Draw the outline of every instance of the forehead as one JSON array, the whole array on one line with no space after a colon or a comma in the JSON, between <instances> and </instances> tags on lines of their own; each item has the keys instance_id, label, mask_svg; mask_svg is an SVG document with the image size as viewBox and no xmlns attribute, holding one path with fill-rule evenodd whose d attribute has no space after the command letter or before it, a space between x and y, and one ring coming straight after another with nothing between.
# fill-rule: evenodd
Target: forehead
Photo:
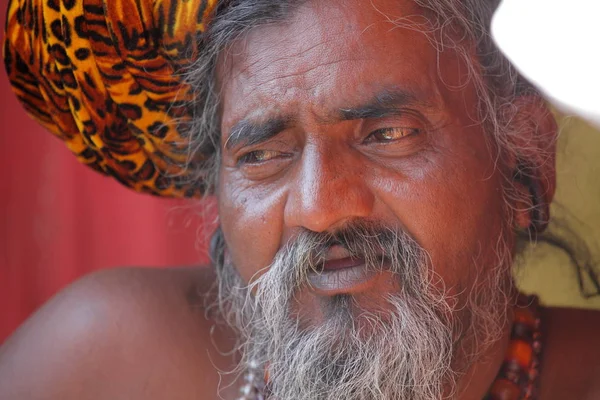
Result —
<instances>
[{"instance_id":1,"label":"forehead","mask_svg":"<svg viewBox=\"0 0 600 400\"><path fill-rule=\"evenodd\" d=\"M324 2L309 1L284 22L255 28L237 42L220 58L218 76L221 86L221 109L224 132L242 118L260 118L273 114L299 117L310 114L325 118L336 110L358 104L382 92L398 90L410 93L424 103L442 105L451 101L457 95L447 88L460 86L461 74L458 58L454 52L439 52L426 34L425 15L410 0L353 0L339 1L332 0Z\"/></svg>"}]
</instances>

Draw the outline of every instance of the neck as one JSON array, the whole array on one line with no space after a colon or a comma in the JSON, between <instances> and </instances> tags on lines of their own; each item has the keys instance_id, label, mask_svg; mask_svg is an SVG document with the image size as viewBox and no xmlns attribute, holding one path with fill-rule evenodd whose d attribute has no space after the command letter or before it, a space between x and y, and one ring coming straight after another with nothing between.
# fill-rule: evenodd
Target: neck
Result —
<instances>
[{"instance_id":1,"label":"neck","mask_svg":"<svg viewBox=\"0 0 600 400\"><path fill-rule=\"evenodd\" d=\"M480 400L484 398L498 375L506 355L507 349L511 339L511 333L514 316L514 311L511 307L507 313L507 317L501 338L497 341L489 346L487 350L476 358L477 359L460 379L457 391L458 395L456 398L460 400Z\"/></svg>"}]
</instances>

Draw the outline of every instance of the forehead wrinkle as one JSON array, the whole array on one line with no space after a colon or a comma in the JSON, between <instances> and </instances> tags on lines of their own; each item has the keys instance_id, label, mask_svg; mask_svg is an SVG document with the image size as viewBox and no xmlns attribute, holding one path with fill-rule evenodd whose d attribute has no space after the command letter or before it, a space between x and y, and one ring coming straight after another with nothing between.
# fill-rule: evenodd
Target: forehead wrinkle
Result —
<instances>
[{"instance_id":1,"label":"forehead wrinkle","mask_svg":"<svg viewBox=\"0 0 600 400\"><path fill-rule=\"evenodd\" d=\"M276 101L270 101L271 107L260 114L260 119L267 118L284 118L287 122L303 120L306 115L310 115L310 119L320 124L331 124L346 120L368 118L377 118L375 114L379 112L382 117L398 113L400 109L408 107L416 108L426 112L438 113L443 111L447 103L446 97L441 94L437 80L431 80L431 85L427 85L428 90L424 90L420 85L409 84L402 86L395 85L382 87L377 85L360 93L360 97L352 101L338 101L329 94L317 93L309 94L308 106L303 111L298 109L297 103L302 101L294 89L308 91L312 88L300 88L292 86L286 88L286 94L278 97ZM250 85L246 85L244 92L246 96L260 90L264 90L264 86L280 79L292 78L298 75L308 73L321 67L329 67L333 65L352 60L341 60L315 66L299 73L276 77ZM238 121L249 118L247 114L256 114L256 109L246 102L247 109ZM363 117L348 117L352 112L359 113L365 112L369 115ZM292 113L283 114L276 109L283 110L294 109ZM259 97L268 99L272 93L264 93Z\"/></svg>"},{"instance_id":2,"label":"forehead wrinkle","mask_svg":"<svg viewBox=\"0 0 600 400\"><path fill-rule=\"evenodd\" d=\"M331 32L330 27L326 30L322 29L323 23L316 19L311 19L309 24L304 24L304 30L299 34L300 40L296 39L295 43L302 43L301 47L294 49L289 46L289 38L279 33L281 29L285 29L288 24L293 23L302 11L297 11L295 16L289 21L264 25L250 31L233 42L231 48L237 50L234 52L228 51L227 57L237 65L245 65L237 73L252 74L252 70L262 70L273 61L288 61L292 59L302 59L309 56L313 51L325 52L318 49L333 42L344 40L343 34ZM259 46L263 50L257 54L251 54L248 50L250 44ZM318 42L305 47L303 43L313 43Z\"/></svg>"},{"instance_id":3,"label":"forehead wrinkle","mask_svg":"<svg viewBox=\"0 0 600 400\"><path fill-rule=\"evenodd\" d=\"M281 79L300 78L320 68L329 68L345 62L365 61L367 58L353 52L346 54L338 54L329 47L328 42L321 42L307 49L301 49L298 53L280 54L276 57L272 58L268 52L263 52L253 55L248 55L249 60L230 77L235 80L242 79L247 81L246 86L252 86L250 93L256 88L270 84ZM310 58L312 52L318 52L317 56L309 64L308 68L297 70L291 62L297 63L300 59ZM264 80L256 80L266 75L273 76ZM331 40L330 42L338 41L343 39L336 38ZM276 74L270 74L267 72L275 70ZM325 74L331 74L333 71L326 71ZM327 46L325 51L321 50L323 46ZM333 60L331 55L336 55Z\"/></svg>"},{"instance_id":4,"label":"forehead wrinkle","mask_svg":"<svg viewBox=\"0 0 600 400\"><path fill-rule=\"evenodd\" d=\"M308 74L312 73L319 69L324 68L330 68L348 62L353 62L358 60L347 59L346 57L342 57L338 60L334 60L312 65L308 68L303 70L290 72L285 74L279 75L260 81L259 81L252 85L253 87L249 93L251 93L255 90L260 88L261 86L270 84L280 80L297 78L301 78ZM301 85L293 85L299 89L309 90L312 88L306 87L297 87ZM325 72L325 76L330 74L333 72L329 70Z\"/></svg>"},{"instance_id":5,"label":"forehead wrinkle","mask_svg":"<svg viewBox=\"0 0 600 400\"><path fill-rule=\"evenodd\" d=\"M275 24L264 25L250 31L232 45L237 48L234 52L229 52L229 62L236 65L236 71L229 75L230 79L259 76L263 74L265 70L272 70L274 65L287 67L291 61L306 60L312 65L310 69L291 74L280 75L281 78L299 76L315 69L320 65L324 66L336 64L330 61L332 56L339 57L339 61L343 61L343 55L340 55L338 49L352 47L351 51L345 54L360 54L364 48L358 43L361 35L357 35L350 17L345 14L342 19L348 22L341 25L330 24L328 18L313 9L319 9L328 10L323 14L330 14L331 9L336 11L336 7L329 6L325 7L309 2L296 11L289 21ZM291 40L286 35L282 35L280 31L295 23L307 12L311 17L307 23L303 20L303 29ZM251 47L258 47L260 51L251 52ZM259 85L271 82L270 80L255 83ZM324 64L318 60L329 60ZM338 28L333 31L332 26Z\"/></svg>"},{"instance_id":6,"label":"forehead wrinkle","mask_svg":"<svg viewBox=\"0 0 600 400\"><path fill-rule=\"evenodd\" d=\"M310 63L308 68L299 71L285 68L289 63L288 59L293 58L288 56L280 57L273 61L268 63L266 68L258 68L255 74L250 68L243 68L247 72L237 71L233 76L237 79L231 79L230 83L239 88L246 99L258 92L262 92L260 97L272 103L277 103L282 107L286 107L286 98L297 102L299 92L304 92L310 97L319 97L322 83L311 78L315 74L322 78L335 74L337 70L342 68L357 69L357 62L371 61L368 57L356 55L336 54L336 59L332 60L325 58L325 62L317 63ZM284 73L272 74L268 71L276 68L280 64L284 65ZM323 73L318 71L324 67ZM321 99L316 102L325 102ZM332 98L327 95L327 99Z\"/></svg>"}]
</instances>

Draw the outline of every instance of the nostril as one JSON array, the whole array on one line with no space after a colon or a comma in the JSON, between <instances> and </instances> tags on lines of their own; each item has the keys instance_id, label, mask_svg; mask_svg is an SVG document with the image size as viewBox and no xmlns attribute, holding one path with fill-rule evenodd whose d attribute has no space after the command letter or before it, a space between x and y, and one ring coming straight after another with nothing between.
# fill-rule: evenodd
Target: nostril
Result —
<instances>
[{"instance_id":1,"label":"nostril","mask_svg":"<svg viewBox=\"0 0 600 400\"><path fill-rule=\"evenodd\" d=\"M318 273L322 273L324 270L324 265L325 265L324 261L323 261L316 263L316 265L314 267L314 271Z\"/></svg>"}]
</instances>

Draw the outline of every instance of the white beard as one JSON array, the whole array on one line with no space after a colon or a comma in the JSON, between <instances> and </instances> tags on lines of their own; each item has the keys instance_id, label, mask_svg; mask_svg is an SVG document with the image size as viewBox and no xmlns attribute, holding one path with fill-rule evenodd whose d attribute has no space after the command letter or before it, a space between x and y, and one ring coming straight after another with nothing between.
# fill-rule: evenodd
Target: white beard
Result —
<instances>
[{"instance_id":1,"label":"white beard","mask_svg":"<svg viewBox=\"0 0 600 400\"><path fill-rule=\"evenodd\" d=\"M418 400L437 400L456 397L457 381L477 356L496 340L504 325L507 296L498 292L498 282L506 281L506 268L499 267L488 270L485 281L474 285L459 310L449 304L457 303L432 285L432 269L426 264L423 250L407 236L400 236L401 248L407 250L391 256L395 266L393 272L401 283L399 291L386 299L390 309L382 316L365 310L349 295L334 296L326 301L327 317L317 327L303 327L290 313L296 293L312 264L306 254L316 247L308 238L301 238L280 252L267 271L248 287L231 264L224 263L219 270L220 304L228 319L242 337L239 348L243 356L242 366L251 360L268 369L272 398L283 400L384 400L395 399ZM390 248L388 244L382 243L383 248Z\"/></svg>"}]
</instances>

